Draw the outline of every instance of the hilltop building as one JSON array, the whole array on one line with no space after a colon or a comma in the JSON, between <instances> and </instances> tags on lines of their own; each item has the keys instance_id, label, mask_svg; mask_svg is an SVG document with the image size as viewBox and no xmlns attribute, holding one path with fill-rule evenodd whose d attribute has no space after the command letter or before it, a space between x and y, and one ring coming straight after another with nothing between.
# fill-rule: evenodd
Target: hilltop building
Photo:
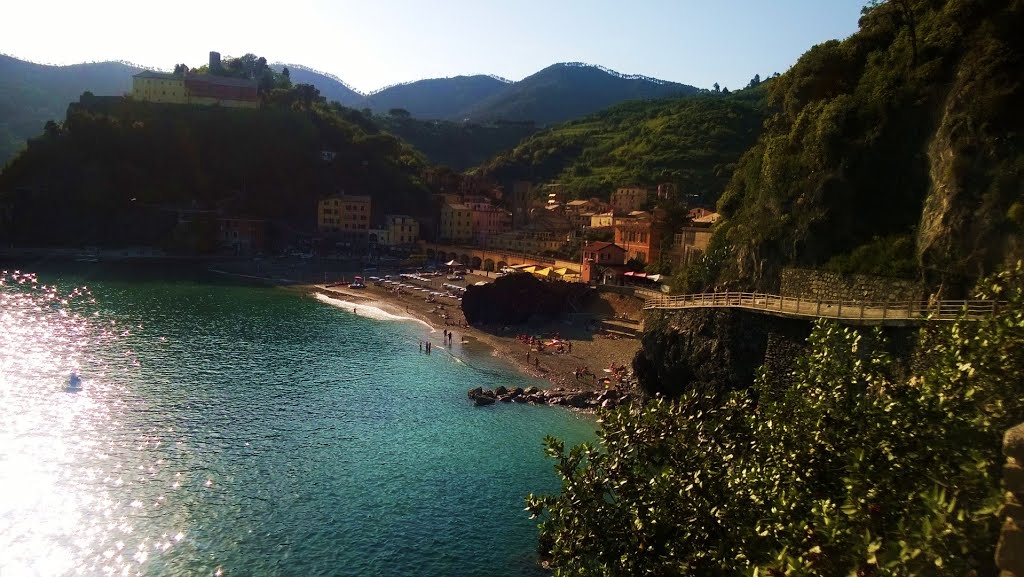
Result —
<instances>
[{"instance_id":1,"label":"hilltop building","mask_svg":"<svg viewBox=\"0 0 1024 577\"><path fill-rule=\"evenodd\" d=\"M183 74L174 74L151 71L147 70L134 75L133 82L132 97L138 100L149 102L194 105L216 105L228 107L251 108L259 108L257 84L255 80L211 75ZM214 62L219 63L219 54L211 51L210 56L211 69L215 69Z\"/></svg>"}]
</instances>

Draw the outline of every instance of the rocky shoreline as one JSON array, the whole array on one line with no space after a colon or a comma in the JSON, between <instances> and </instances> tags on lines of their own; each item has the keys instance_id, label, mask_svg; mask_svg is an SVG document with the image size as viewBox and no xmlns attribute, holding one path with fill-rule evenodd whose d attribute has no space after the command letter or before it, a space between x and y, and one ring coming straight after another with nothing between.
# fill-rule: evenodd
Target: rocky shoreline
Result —
<instances>
[{"instance_id":1,"label":"rocky shoreline","mask_svg":"<svg viewBox=\"0 0 1024 577\"><path fill-rule=\"evenodd\" d=\"M554 405L584 410L607 409L631 402L634 396L629 393L622 393L615 389L603 390L565 389L561 387L543 389L533 386L525 388L520 387L510 388L500 386L495 389L474 388L468 391L468 397L477 406L493 405L497 402Z\"/></svg>"}]
</instances>

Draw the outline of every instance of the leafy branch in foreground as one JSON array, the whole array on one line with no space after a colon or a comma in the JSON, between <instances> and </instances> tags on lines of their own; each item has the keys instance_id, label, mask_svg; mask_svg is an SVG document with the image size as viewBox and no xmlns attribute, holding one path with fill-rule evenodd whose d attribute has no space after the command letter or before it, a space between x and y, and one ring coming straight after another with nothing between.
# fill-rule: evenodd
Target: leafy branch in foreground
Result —
<instances>
[{"instance_id":1,"label":"leafy branch in foreground","mask_svg":"<svg viewBox=\"0 0 1024 577\"><path fill-rule=\"evenodd\" d=\"M736 392L717 404L691 395L673 403L659 398L643 406L624 407L602 416L598 447L583 445L567 451L561 442L548 438L547 449L563 482L559 496L528 496L526 509L539 520L541 551L559 575L994 575L993 555L998 529L1000 439L1004 430L1024 420L1024 269L1019 266L986 282L978 296L1006 301L999 314L989 320L930 326L921 330L915 375L902 375L887 352L881 332L866 332L822 322L815 326L806 351L784 386L760 377L750 392Z\"/></svg>"}]
</instances>

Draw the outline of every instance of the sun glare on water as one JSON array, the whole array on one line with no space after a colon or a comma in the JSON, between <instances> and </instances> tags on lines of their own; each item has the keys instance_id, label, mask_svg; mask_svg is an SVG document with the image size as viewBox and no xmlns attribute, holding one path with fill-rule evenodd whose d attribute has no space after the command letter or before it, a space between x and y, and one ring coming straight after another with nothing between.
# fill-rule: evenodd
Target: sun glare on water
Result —
<instances>
[{"instance_id":1,"label":"sun glare on water","mask_svg":"<svg viewBox=\"0 0 1024 577\"><path fill-rule=\"evenodd\" d=\"M114 383L113 375L136 370L138 364L122 340L131 332L103 316L87 286L66 290L41 284L36 275L19 271L0 272L0 575L141 574L149 558L168 550L185 537L179 530L155 540L134 530L137 518L158 515L159 502L131 498L133 485L159 480L161 464L140 462L139 453L125 452L127 430L120 421L128 395ZM156 442L151 439L135 439L135 445Z\"/></svg>"}]
</instances>

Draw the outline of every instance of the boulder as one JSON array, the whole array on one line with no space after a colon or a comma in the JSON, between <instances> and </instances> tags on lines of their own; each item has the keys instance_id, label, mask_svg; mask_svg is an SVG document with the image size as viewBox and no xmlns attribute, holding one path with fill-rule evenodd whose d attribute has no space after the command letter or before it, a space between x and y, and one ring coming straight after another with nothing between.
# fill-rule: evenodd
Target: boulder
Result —
<instances>
[{"instance_id":1,"label":"boulder","mask_svg":"<svg viewBox=\"0 0 1024 577\"><path fill-rule=\"evenodd\" d=\"M476 406L493 405L496 401L495 397L486 395L479 395L474 398L474 402Z\"/></svg>"},{"instance_id":2,"label":"boulder","mask_svg":"<svg viewBox=\"0 0 1024 577\"><path fill-rule=\"evenodd\" d=\"M500 397L501 396L508 394L508 389L504 386L499 386L494 391L496 395Z\"/></svg>"}]
</instances>

